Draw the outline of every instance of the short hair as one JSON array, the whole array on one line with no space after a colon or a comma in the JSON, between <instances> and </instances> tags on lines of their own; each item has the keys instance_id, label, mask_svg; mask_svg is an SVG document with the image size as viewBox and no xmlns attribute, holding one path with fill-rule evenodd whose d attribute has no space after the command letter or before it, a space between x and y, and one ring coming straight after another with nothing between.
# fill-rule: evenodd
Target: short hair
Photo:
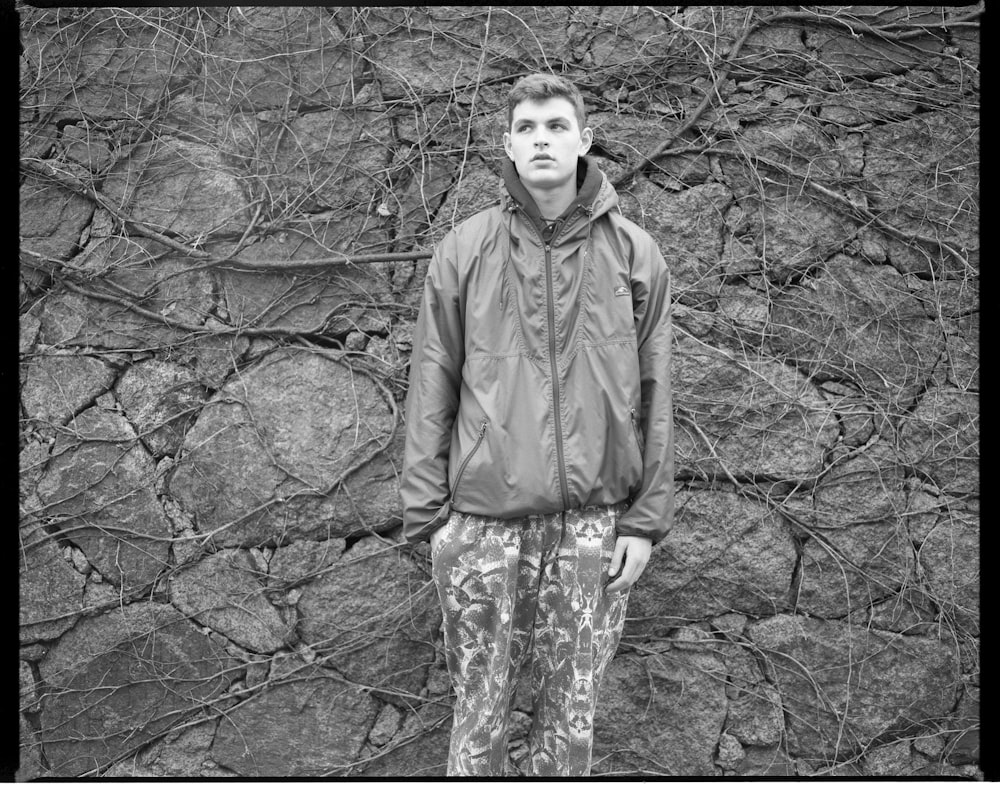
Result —
<instances>
[{"instance_id":1,"label":"short hair","mask_svg":"<svg viewBox=\"0 0 1000 790\"><path fill-rule=\"evenodd\" d=\"M511 128L515 107L525 101L543 101L550 98L560 97L568 100L573 106L577 121L581 130L586 126L586 112L582 95L579 89L567 79L553 74L541 73L533 73L519 79L512 88L508 96L507 119L507 128Z\"/></svg>"}]
</instances>

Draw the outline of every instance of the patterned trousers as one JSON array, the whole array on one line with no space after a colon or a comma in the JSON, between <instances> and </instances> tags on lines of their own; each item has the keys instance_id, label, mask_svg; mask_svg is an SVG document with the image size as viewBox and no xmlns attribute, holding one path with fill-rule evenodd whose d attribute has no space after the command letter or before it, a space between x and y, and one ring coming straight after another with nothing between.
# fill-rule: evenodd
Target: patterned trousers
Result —
<instances>
[{"instance_id":1,"label":"patterned trousers","mask_svg":"<svg viewBox=\"0 0 1000 790\"><path fill-rule=\"evenodd\" d=\"M453 512L432 555L433 574L444 612L444 639L448 669L456 695L447 775L504 776L508 764L508 720L521 663L530 658L534 711L527 746L533 776L589 776L597 694L602 675L617 649L625 616L627 593L607 593L608 570L616 539L615 528L624 506L614 505L505 520Z\"/></svg>"}]
</instances>

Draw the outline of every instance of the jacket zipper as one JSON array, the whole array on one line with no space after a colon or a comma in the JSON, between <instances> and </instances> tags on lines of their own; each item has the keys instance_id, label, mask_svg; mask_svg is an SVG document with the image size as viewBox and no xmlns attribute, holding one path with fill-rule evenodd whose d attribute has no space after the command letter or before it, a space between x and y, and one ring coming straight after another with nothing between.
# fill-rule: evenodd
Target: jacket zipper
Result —
<instances>
[{"instance_id":1,"label":"jacket zipper","mask_svg":"<svg viewBox=\"0 0 1000 790\"><path fill-rule=\"evenodd\" d=\"M563 221L548 244L543 238L538 238L544 248L547 297L547 315L549 342L549 352L553 394L553 404L557 462L560 486L564 510L569 508L570 497L566 473L561 414L561 389L559 376L555 327L554 290L552 271L551 242L555 241L572 217L572 215ZM525 225L534 232L533 222L519 205L518 210L524 213Z\"/></svg>"},{"instance_id":2,"label":"jacket zipper","mask_svg":"<svg viewBox=\"0 0 1000 790\"><path fill-rule=\"evenodd\" d=\"M569 492L566 476L561 417L561 391L558 366L555 324L554 291L553 278L551 268L551 244L545 243L545 266L548 306L549 355L552 379L556 448L558 471L564 510L569 509Z\"/></svg>"},{"instance_id":3,"label":"jacket zipper","mask_svg":"<svg viewBox=\"0 0 1000 790\"><path fill-rule=\"evenodd\" d=\"M456 481L451 494L450 505L454 506L456 495L462 478L465 472L467 466L479 448L484 438L488 423L488 420L484 419L480 426L475 443L469 452L467 453L460 466L456 477Z\"/></svg>"},{"instance_id":4,"label":"jacket zipper","mask_svg":"<svg viewBox=\"0 0 1000 790\"><path fill-rule=\"evenodd\" d=\"M640 450L640 454L644 453L644 441L642 440L638 425L637 417L635 408L630 408L632 426L639 450Z\"/></svg>"}]
</instances>

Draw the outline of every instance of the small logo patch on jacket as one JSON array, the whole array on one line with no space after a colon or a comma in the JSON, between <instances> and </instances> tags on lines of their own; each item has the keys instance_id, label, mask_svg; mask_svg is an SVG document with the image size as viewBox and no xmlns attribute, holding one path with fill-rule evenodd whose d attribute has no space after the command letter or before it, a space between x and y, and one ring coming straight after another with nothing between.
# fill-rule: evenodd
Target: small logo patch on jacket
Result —
<instances>
[{"instance_id":1,"label":"small logo patch on jacket","mask_svg":"<svg viewBox=\"0 0 1000 790\"><path fill-rule=\"evenodd\" d=\"M630 289L624 285L619 285L614 291L614 296L625 296L630 294Z\"/></svg>"}]
</instances>

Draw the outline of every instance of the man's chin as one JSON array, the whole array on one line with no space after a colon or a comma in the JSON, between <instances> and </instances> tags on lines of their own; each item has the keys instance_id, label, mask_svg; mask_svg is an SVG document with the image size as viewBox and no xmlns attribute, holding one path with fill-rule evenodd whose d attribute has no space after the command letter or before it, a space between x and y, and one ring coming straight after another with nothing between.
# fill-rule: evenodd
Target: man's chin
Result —
<instances>
[{"instance_id":1,"label":"man's chin","mask_svg":"<svg viewBox=\"0 0 1000 790\"><path fill-rule=\"evenodd\" d=\"M552 189L560 187L570 180L569 176L546 172L540 172L534 171L522 176L521 181L527 186L539 189Z\"/></svg>"}]
</instances>

